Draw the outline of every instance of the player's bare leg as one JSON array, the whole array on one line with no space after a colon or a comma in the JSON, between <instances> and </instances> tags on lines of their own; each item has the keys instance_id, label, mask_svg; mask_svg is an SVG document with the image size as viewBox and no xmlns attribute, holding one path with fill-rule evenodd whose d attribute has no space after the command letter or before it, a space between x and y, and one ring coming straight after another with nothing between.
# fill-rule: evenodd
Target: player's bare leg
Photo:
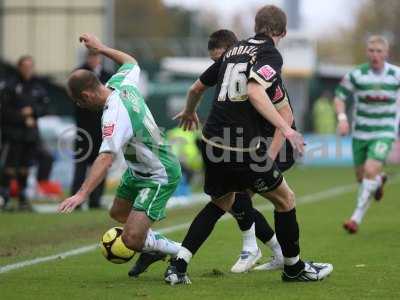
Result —
<instances>
[{"instance_id":1,"label":"player's bare leg","mask_svg":"<svg viewBox=\"0 0 400 300\"><path fill-rule=\"evenodd\" d=\"M139 257L129 272L128 275L132 277L138 277L141 273L145 272L150 265L158 261L166 259L167 254L156 251L152 251L150 252L145 252L141 253ZM132 205L131 201L117 197L116 197L111 208L109 213L112 218L120 223L125 224L132 210Z\"/></svg>"},{"instance_id":2,"label":"player's bare leg","mask_svg":"<svg viewBox=\"0 0 400 300\"><path fill-rule=\"evenodd\" d=\"M332 271L333 267L331 264L319 263L313 263L303 262L300 258L299 235L299 228L296 217L295 202L295 196L293 192L287 184L284 179L282 182L275 190L260 194L265 198L272 202L275 208L275 231L279 242L281 246L284 258L284 270L281 278L285 281L317 281L325 279Z\"/></svg>"},{"instance_id":3,"label":"player's bare leg","mask_svg":"<svg viewBox=\"0 0 400 300\"><path fill-rule=\"evenodd\" d=\"M124 226L122 235L122 239L125 245L130 249L138 252L142 251L145 245L145 241L147 236L147 232L148 232L153 222L149 219L145 212L131 210Z\"/></svg>"},{"instance_id":4,"label":"player's bare leg","mask_svg":"<svg viewBox=\"0 0 400 300\"><path fill-rule=\"evenodd\" d=\"M368 159L363 166L363 176L361 184L359 190L357 200L357 205L350 219L343 224L344 228L350 233L356 233L360 224L368 209L371 203L371 196L375 195L378 189L382 197L383 191L383 185L386 181L386 176L382 175L383 163L379 161L372 159Z\"/></svg>"},{"instance_id":5,"label":"player's bare leg","mask_svg":"<svg viewBox=\"0 0 400 300\"><path fill-rule=\"evenodd\" d=\"M132 202L128 200L116 197L113 202L113 204L109 212L110 217L120 223L125 224L131 211L132 211Z\"/></svg>"},{"instance_id":6,"label":"player's bare leg","mask_svg":"<svg viewBox=\"0 0 400 300\"><path fill-rule=\"evenodd\" d=\"M235 193L229 193L219 198L213 198L212 201L218 207L226 212L230 210L232 206L234 199Z\"/></svg>"},{"instance_id":7,"label":"player's bare leg","mask_svg":"<svg viewBox=\"0 0 400 300\"><path fill-rule=\"evenodd\" d=\"M153 222L144 212L133 210L131 210L124 226L122 236L122 240L126 246L130 249L138 252L142 252L140 256L135 264L128 274L135 277L144 272L148 267L148 266L157 261L164 259L167 255L176 256L179 250L180 246L178 243L170 240L161 234L153 231L150 228Z\"/></svg>"}]
</instances>

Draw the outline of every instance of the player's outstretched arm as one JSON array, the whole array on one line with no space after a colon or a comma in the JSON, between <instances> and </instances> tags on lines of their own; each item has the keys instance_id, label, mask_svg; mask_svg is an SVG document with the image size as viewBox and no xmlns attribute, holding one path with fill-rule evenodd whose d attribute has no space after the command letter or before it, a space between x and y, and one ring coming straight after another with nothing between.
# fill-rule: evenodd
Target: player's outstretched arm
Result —
<instances>
[{"instance_id":1,"label":"player's outstretched arm","mask_svg":"<svg viewBox=\"0 0 400 300\"><path fill-rule=\"evenodd\" d=\"M85 46L90 50L101 54L109 58L115 62L120 65L127 63L137 63L137 61L130 55L121 51L111 48L103 44L95 35L88 33L80 34L79 41L84 43Z\"/></svg>"},{"instance_id":2,"label":"player's outstretched arm","mask_svg":"<svg viewBox=\"0 0 400 300\"><path fill-rule=\"evenodd\" d=\"M58 211L64 213L69 213L73 211L77 206L81 204L87 199L90 194L98 185L105 177L109 168L112 164L114 158L114 154L105 152L100 154L96 159L91 168L89 175L86 179L77 193L63 201L58 207Z\"/></svg>"},{"instance_id":3,"label":"player's outstretched arm","mask_svg":"<svg viewBox=\"0 0 400 300\"><path fill-rule=\"evenodd\" d=\"M344 136L349 134L350 128L347 117L346 112L345 114L346 108L345 101L342 100L336 97L335 97L334 101L338 122L337 130L340 135Z\"/></svg>"},{"instance_id":4,"label":"player's outstretched arm","mask_svg":"<svg viewBox=\"0 0 400 300\"><path fill-rule=\"evenodd\" d=\"M196 111L199 104L202 98L203 93L205 92L208 87L205 85L198 79L190 88L187 95L187 100L186 105L183 111L177 114L173 119L180 121L179 126L186 130L191 130L195 128L198 129L199 125L199 120Z\"/></svg>"},{"instance_id":5,"label":"player's outstretched arm","mask_svg":"<svg viewBox=\"0 0 400 300\"><path fill-rule=\"evenodd\" d=\"M258 83L254 81L250 81L247 86L247 92L249 100L257 111L268 121L281 131L285 137L300 154L304 154L304 139L302 135L296 131L292 129L288 123L283 119L274 106L271 100L265 91L264 87Z\"/></svg>"},{"instance_id":6,"label":"player's outstretched arm","mask_svg":"<svg viewBox=\"0 0 400 300\"><path fill-rule=\"evenodd\" d=\"M192 113L196 111L199 104L205 91L209 88L205 85L198 79L197 79L190 88L188 92L186 105L185 107L185 111L189 113Z\"/></svg>"}]
</instances>

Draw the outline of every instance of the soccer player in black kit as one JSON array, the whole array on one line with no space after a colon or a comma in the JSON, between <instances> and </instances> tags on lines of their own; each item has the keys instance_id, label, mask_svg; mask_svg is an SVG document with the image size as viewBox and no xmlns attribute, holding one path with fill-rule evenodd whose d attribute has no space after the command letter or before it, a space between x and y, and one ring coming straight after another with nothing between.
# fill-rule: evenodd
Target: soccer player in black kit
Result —
<instances>
[{"instance_id":1,"label":"soccer player in black kit","mask_svg":"<svg viewBox=\"0 0 400 300\"><path fill-rule=\"evenodd\" d=\"M235 218L242 232L243 240L243 245L241 254L238 260L230 270L235 273L241 273L249 271L255 264L261 256L261 252L256 244L252 243L249 237L255 234L257 238L271 250L273 254L270 261L255 268L255 270L271 270L283 268L283 257L282 252L274 231L269 225L264 216L258 210L253 208L250 196L247 192L235 193L235 199L230 212ZM269 156L276 161L277 167L283 172L289 169L293 166L294 162L293 152L290 143L282 144L283 140L278 137L272 138L276 131L271 131L270 123L267 122L263 136L271 140L268 146ZM223 29L214 32L209 36L208 49L210 58L216 61L224 54L226 50L238 42L236 36L232 31ZM218 79L219 63L216 63L207 69L191 87L188 94L189 101L193 101L199 103L203 94L208 88L217 84ZM289 107L286 102L287 93L283 86L279 87L275 90L272 100L282 117L286 120L288 124L294 124L294 119L290 104ZM262 143L259 147L266 147L266 143ZM209 206L216 205L210 202Z\"/></svg>"},{"instance_id":2,"label":"soccer player in black kit","mask_svg":"<svg viewBox=\"0 0 400 300\"><path fill-rule=\"evenodd\" d=\"M219 67L217 88L212 109L203 130L202 141L202 153L205 164L205 191L212 199L213 206L208 205L197 216L192 223L184 239L177 257L166 270L165 281L170 284L189 284L190 280L186 273L189 261L209 235L218 219L226 212L230 210L235 197L235 192L245 191L258 194L271 201L275 208L275 226L277 238L282 248L284 259L283 281L319 281L328 276L333 270L332 264L303 262L300 258L299 231L296 215L294 195L274 162L268 157L267 152L260 146L261 138L261 129L265 124L265 120L271 123L271 130L279 129L275 132L290 142L294 149L302 153L304 142L303 137L289 126L277 111L272 102L278 88L283 88L282 80L280 75L283 62L282 58L275 46L286 34L286 14L276 6L268 5L259 10L255 19L255 36L234 45L218 60ZM198 121L195 111L197 103L187 103L186 109L179 117L183 128L190 129L197 125ZM285 102L289 105L287 97L278 101Z\"/></svg>"}]
</instances>

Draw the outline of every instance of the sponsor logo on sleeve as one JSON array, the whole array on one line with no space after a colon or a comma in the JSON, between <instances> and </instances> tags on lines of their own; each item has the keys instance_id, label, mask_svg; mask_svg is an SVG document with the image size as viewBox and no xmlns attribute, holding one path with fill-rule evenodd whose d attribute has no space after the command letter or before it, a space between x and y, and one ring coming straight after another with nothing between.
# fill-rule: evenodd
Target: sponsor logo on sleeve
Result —
<instances>
[{"instance_id":1,"label":"sponsor logo on sleeve","mask_svg":"<svg viewBox=\"0 0 400 300\"><path fill-rule=\"evenodd\" d=\"M105 124L102 129L102 137L105 138L111 137L113 135L115 127L115 124L113 123L111 124Z\"/></svg>"},{"instance_id":2,"label":"sponsor logo on sleeve","mask_svg":"<svg viewBox=\"0 0 400 300\"><path fill-rule=\"evenodd\" d=\"M280 86L278 86L275 91L275 93L272 99L272 102L275 102L281 99L283 99L281 98L285 95L284 94Z\"/></svg>"},{"instance_id":3,"label":"sponsor logo on sleeve","mask_svg":"<svg viewBox=\"0 0 400 300\"><path fill-rule=\"evenodd\" d=\"M257 72L259 74L266 80L269 81L273 78L276 73L276 71L269 65L265 65L261 67Z\"/></svg>"}]
</instances>

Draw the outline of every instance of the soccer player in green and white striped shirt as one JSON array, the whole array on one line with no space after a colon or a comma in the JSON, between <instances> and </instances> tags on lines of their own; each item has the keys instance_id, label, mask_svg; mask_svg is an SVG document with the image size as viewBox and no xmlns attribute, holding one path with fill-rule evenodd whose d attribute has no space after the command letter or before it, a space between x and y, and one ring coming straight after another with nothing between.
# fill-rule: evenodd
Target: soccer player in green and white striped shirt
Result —
<instances>
[{"instance_id":1,"label":"soccer player in green and white striped shirt","mask_svg":"<svg viewBox=\"0 0 400 300\"><path fill-rule=\"evenodd\" d=\"M356 208L350 219L344 223L344 228L350 233L356 232L370 204L372 194L377 201L383 197L383 187L387 178L383 172L383 166L390 151L397 134L397 100L400 88L400 68L386 62L388 55L389 45L386 39L381 36L371 36L367 42L367 55L369 62L358 67L346 75L336 89L335 105L338 118L338 132L342 135L347 135L350 130L347 116L345 112L346 102L352 96L354 101L354 108L352 130L352 144L356 178L360 184Z\"/></svg>"},{"instance_id":2,"label":"soccer player in green and white striped shirt","mask_svg":"<svg viewBox=\"0 0 400 300\"><path fill-rule=\"evenodd\" d=\"M157 126L137 86L140 72L137 62L132 56L104 45L93 34L82 34L79 39L90 50L103 55L115 61L120 67L105 85L101 84L94 73L86 70L76 70L68 78L68 91L76 104L85 108L103 110L102 121L102 129L103 139L99 154L91 168L90 173L77 193L63 201L59 206L59 211L65 213L73 212L74 208L84 202L97 185L103 180L117 153L122 151L128 167L121 180L110 213L111 218L124 224L122 235L122 241L127 248L142 253L134 268L130 272L129 276L136 276L144 270L148 265L149 260L160 259L168 254L174 257L179 252L180 245L151 230L152 224L164 218L167 202L176 189L181 177L181 171L179 162L172 152L162 132ZM142 262L140 270L136 269L138 262Z\"/></svg>"}]
</instances>

